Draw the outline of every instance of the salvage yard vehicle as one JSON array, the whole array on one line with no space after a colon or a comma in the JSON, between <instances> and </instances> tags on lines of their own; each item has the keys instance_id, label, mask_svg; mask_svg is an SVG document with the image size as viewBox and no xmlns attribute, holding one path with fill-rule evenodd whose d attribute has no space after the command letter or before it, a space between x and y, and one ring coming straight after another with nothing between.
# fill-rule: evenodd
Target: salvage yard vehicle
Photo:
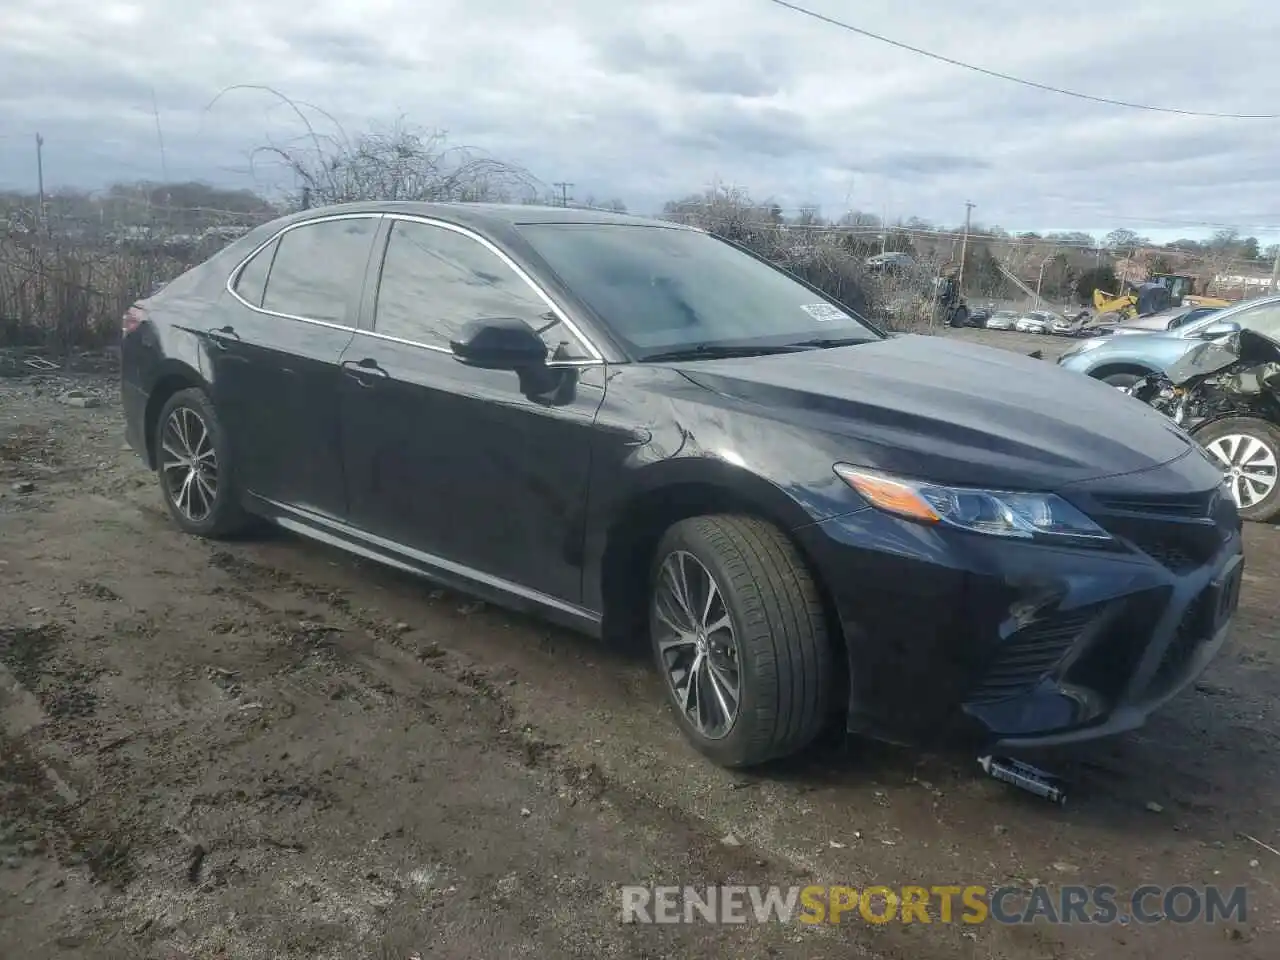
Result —
<instances>
[{"instance_id":1,"label":"salvage yard vehicle","mask_svg":"<svg viewBox=\"0 0 1280 960\"><path fill-rule=\"evenodd\" d=\"M986 322L986 328L996 330L1009 330L1013 329L1020 315L1016 311L1008 310L998 310L989 316Z\"/></svg>"},{"instance_id":2,"label":"salvage yard vehicle","mask_svg":"<svg viewBox=\"0 0 1280 960\"><path fill-rule=\"evenodd\" d=\"M1041 334L1049 334L1053 321L1053 316L1050 312L1037 310L1028 312L1020 316L1014 324L1014 328L1017 332Z\"/></svg>"},{"instance_id":3,"label":"salvage yard vehicle","mask_svg":"<svg viewBox=\"0 0 1280 960\"><path fill-rule=\"evenodd\" d=\"M826 295L741 248L692 227L596 211L517 206L379 202L307 210L259 227L127 312L122 343L123 398L129 442L153 469L175 524L192 535L223 538L247 529L251 517L613 641L646 636L676 719L693 746L723 766L748 766L800 750L837 717L849 730L911 743L951 739L991 750L1085 740L1133 728L1199 674L1221 645L1236 607L1242 567L1240 520L1215 465L1161 414L1107 387L1024 356L930 336L889 336Z\"/></svg>"},{"instance_id":4,"label":"salvage yard vehicle","mask_svg":"<svg viewBox=\"0 0 1280 960\"><path fill-rule=\"evenodd\" d=\"M1059 357L1058 364L1069 370L1085 374L1121 389L1129 388L1142 377L1165 370L1200 343L1228 336L1243 327L1273 337L1280 336L1280 296L1271 295L1250 300L1163 332L1087 338Z\"/></svg>"},{"instance_id":5,"label":"salvage yard vehicle","mask_svg":"<svg viewBox=\"0 0 1280 960\"><path fill-rule=\"evenodd\" d=\"M1171 308L1167 310L1141 317L1117 321L1113 315L1103 315L1099 322L1087 324L1081 331L1081 335L1090 336L1129 335L1158 332L1167 332L1195 322L1220 311L1220 307L1185 306Z\"/></svg>"},{"instance_id":6,"label":"salvage yard vehicle","mask_svg":"<svg viewBox=\"0 0 1280 960\"><path fill-rule=\"evenodd\" d=\"M1198 344L1165 372L1152 374L1129 387L1129 393L1170 417L1204 445L1225 471L1230 492L1243 518L1268 522L1280 513L1280 342L1246 328L1219 340Z\"/></svg>"}]
</instances>

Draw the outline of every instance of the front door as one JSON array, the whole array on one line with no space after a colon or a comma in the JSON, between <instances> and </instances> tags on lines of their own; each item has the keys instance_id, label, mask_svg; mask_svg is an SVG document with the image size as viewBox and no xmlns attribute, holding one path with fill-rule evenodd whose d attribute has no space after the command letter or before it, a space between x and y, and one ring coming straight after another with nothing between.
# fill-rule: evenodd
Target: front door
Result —
<instances>
[{"instance_id":1,"label":"front door","mask_svg":"<svg viewBox=\"0 0 1280 960\"><path fill-rule=\"evenodd\" d=\"M379 221L376 215L308 221L289 229L253 257L233 281L236 305L225 325L206 332L212 343L214 397L231 441L238 479L248 492L271 501L297 506L340 519L346 516L346 495L339 427L339 360L354 334L368 260Z\"/></svg>"},{"instance_id":2,"label":"front door","mask_svg":"<svg viewBox=\"0 0 1280 960\"><path fill-rule=\"evenodd\" d=\"M397 219L390 229L378 281L372 330L359 332L342 357L342 423L352 524L421 552L573 602L580 598L583 518L590 461L590 432L604 394L601 377L582 378L584 349L557 320L546 299L503 258L470 234L434 223ZM546 383L523 383L516 373L466 367L453 357L448 342L469 320L516 316L543 330L553 362Z\"/></svg>"}]
</instances>

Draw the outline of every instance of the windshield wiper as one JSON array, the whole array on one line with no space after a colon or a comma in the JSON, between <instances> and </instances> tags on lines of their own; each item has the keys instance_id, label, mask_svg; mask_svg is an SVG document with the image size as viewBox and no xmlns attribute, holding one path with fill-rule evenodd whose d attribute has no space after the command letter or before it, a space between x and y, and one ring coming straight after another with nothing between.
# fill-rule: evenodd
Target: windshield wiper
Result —
<instances>
[{"instance_id":1,"label":"windshield wiper","mask_svg":"<svg viewBox=\"0 0 1280 960\"><path fill-rule=\"evenodd\" d=\"M641 358L641 362L653 362L674 361L690 359L709 359L760 356L775 354L796 352L805 349L805 346L793 344L773 345L762 345L699 343L680 348L647 355Z\"/></svg>"},{"instance_id":2,"label":"windshield wiper","mask_svg":"<svg viewBox=\"0 0 1280 960\"><path fill-rule=\"evenodd\" d=\"M791 343L787 345L799 348L819 348L824 349L872 342L873 338L863 337L846 337L842 338L815 338Z\"/></svg>"}]
</instances>

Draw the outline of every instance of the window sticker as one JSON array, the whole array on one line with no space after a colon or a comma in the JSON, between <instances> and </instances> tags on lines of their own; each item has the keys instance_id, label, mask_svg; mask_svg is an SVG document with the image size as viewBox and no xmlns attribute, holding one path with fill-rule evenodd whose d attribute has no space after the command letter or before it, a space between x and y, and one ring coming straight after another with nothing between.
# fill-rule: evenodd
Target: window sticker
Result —
<instances>
[{"instance_id":1,"label":"window sticker","mask_svg":"<svg viewBox=\"0 0 1280 960\"><path fill-rule=\"evenodd\" d=\"M801 305L801 309L807 313L818 322L837 321L852 321L852 317L832 305L825 303L816 303L814 304Z\"/></svg>"}]
</instances>

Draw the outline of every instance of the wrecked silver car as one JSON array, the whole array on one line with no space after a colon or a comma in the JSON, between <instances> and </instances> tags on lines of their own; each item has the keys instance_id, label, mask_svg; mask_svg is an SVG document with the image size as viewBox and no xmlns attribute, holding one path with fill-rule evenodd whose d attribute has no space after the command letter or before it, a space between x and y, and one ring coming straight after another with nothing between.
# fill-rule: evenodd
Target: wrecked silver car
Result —
<instances>
[{"instance_id":1,"label":"wrecked silver car","mask_svg":"<svg viewBox=\"0 0 1280 960\"><path fill-rule=\"evenodd\" d=\"M1125 391L1163 413L1187 430L1224 470L1226 484L1243 518L1264 522L1280 514L1280 346L1280 342L1245 328L1227 337L1197 345L1164 372L1151 374L1138 380Z\"/></svg>"}]
</instances>

